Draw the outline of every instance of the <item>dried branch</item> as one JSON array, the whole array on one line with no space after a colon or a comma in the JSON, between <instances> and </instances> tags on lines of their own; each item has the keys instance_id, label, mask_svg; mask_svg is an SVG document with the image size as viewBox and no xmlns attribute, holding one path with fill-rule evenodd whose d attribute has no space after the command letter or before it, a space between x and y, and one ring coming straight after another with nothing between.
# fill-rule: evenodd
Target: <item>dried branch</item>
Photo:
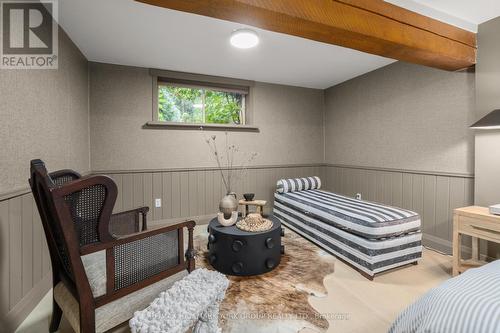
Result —
<instances>
[{"instance_id":1,"label":"dried branch","mask_svg":"<svg viewBox=\"0 0 500 333\"><path fill-rule=\"evenodd\" d=\"M226 131L225 136L225 156L220 153L217 146L216 135L212 135L209 139L205 135L205 141L209 147L211 154L217 163L217 167L221 175L223 183L226 189L226 193L230 193L232 191L233 187L237 185L247 173L251 162L257 157L257 153L250 153L240 167L235 167L235 160L237 160L238 156L241 152L237 146L229 143L228 133ZM203 131L203 127L199 128Z\"/></svg>"}]
</instances>

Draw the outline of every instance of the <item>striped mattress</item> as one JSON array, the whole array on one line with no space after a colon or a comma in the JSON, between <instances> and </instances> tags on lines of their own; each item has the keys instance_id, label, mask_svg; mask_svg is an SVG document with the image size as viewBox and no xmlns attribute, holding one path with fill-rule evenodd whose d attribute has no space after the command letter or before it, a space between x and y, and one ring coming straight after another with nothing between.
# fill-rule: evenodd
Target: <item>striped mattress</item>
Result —
<instances>
[{"instance_id":1,"label":"striped mattress","mask_svg":"<svg viewBox=\"0 0 500 333\"><path fill-rule=\"evenodd\" d=\"M460 275L446 281L437 287L431 290L411 305L400 314L390 328L389 333L437 332L446 333L464 332L485 333L500 333L500 259L478 268L470 269Z\"/></svg>"},{"instance_id":2,"label":"striped mattress","mask_svg":"<svg viewBox=\"0 0 500 333\"><path fill-rule=\"evenodd\" d=\"M420 230L420 218L417 213L402 209L388 206L371 202L358 200L340 195L316 189L283 193L275 193L275 201L280 203L317 220L365 238L372 239L378 239L392 237Z\"/></svg>"},{"instance_id":3,"label":"striped mattress","mask_svg":"<svg viewBox=\"0 0 500 333\"><path fill-rule=\"evenodd\" d=\"M273 213L284 225L370 276L392 268L415 262L421 257L422 248L421 243L420 222L418 214L402 209L365 201L358 200L313 188L308 190L300 190L281 193L275 193L274 209Z\"/></svg>"}]
</instances>

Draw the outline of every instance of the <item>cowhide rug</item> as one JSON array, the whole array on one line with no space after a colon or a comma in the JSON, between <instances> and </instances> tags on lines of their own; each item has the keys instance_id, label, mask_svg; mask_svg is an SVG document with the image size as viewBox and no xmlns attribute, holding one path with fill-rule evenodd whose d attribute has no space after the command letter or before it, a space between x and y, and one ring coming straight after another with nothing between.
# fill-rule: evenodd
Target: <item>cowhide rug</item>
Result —
<instances>
[{"instance_id":1,"label":"cowhide rug","mask_svg":"<svg viewBox=\"0 0 500 333\"><path fill-rule=\"evenodd\" d=\"M334 258L323 251L318 247L286 228L285 237L281 240L285 247L285 253L282 257L280 265L273 271L259 276L245 277L228 276L230 283L226 296L221 306L219 323L222 328L222 332L245 333L276 333L295 333L304 328L309 328L318 332L326 332L329 323L308 303L308 296L324 297L326 292L322 281L326 275L333 273L334 265ZM207 253L207 232L195 235L196 267L204 267L212 269L206 257Z\"/></svg>"}]
</instances>

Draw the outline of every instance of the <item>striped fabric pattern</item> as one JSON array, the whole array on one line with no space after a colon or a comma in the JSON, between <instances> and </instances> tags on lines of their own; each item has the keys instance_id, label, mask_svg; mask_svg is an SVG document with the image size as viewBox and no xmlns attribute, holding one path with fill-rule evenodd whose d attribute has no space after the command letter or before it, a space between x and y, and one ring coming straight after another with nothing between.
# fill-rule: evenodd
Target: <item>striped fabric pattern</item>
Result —
<instances>
[{"instance_id":1,"label":"striped fabric pattern","mask_svg":"<svg viewBox=\"0 0 500 333\"><path fill-rule=\"evenodd\" d=\"M349 263L356 268L371 276L382 271L410 263L415 261L421 257L422 248L421 241L422 236L420 232L415 232L402 236L381 240L367 239L348 232L318 220L292 208L275 201L273 214L286 226L307 239L334 255Z\"/></svg>"},{"instance_id":2,"label":"striped fabric pattern","mask_svg":"<svg viewBox=\"0 0 500 333\"><path fill-rule=\"evenodd\" d=\"M464 273L443 283L430 291L402 312L389 329L389 333L438 332L449 333L462 332L487 333L500 333L500 259L481 267L468 270Z\"/></svg>"},{"instance_id":3,"label":"striped fabric pattern","mask_svg":"<svg viewBox=\"0 0 500 333\"><path fill-rule=\"evenodd\" d=\"M342 259L361 271L371 276L381 272L417 261L422 256L422 235L420 231L421 221L417 213L404 209L366 201L359 200L314 188L305 190L304 182L288 179L278 181L278 189L274 196L274 215L286 226L330 253Z\"/></svg>"},{"instance_id":4,"label":"striped fabric pattern","mask_svg":"<svg viewBox=\"0 0 500 333\"><path fill-rule=\"evenodd\" d=\"M421 223L419 215L414 212L403 209L366 201L358 200L329 192L314 189L302 191L285 193L275 193L275 202L293 209L317 220L335 227L368 239L380 239L402 235L420 230Z\"/></svg>"},{"instance_id":5,"label":"striped fabric pattern","mask_svg":"<svg viewBox=\"0 0 500 333\"><path fill-rule=\"evenodd\" d=\"M281 193L286 193L314 189L321 189L321 182L320 177L314 176L312 177L300 178L286 179L282 179L278 180L277 184L277 188L276 192Z\"/></svg>"}]
</instances>

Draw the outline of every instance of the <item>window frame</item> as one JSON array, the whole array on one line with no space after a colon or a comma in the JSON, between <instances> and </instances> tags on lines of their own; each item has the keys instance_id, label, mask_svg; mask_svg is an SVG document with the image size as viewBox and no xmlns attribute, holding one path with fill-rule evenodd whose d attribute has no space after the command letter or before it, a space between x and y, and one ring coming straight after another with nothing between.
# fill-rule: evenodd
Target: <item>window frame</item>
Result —
<instances>
[{"instance_id":1,"label":"window frame","mask_svg":"<svg viewBox=\"0 0 500 333\"><path fill-rule=\"evenodd\" d=\"M160 127L182 129L197 129L202 128L206 129L241 130L258 131L258 127L252 125L252 90L254 83L250 81L212 76L188 73L177 72L156 70L150 70L153 83L152 121L146 122L146 128L151 127L156 128ZM241 124L224 124L202 123L194 123L172 122L160 121L158 118L158 90L160 85L181 86L189 88L241 93L245 95L244 102L241 113Z\"/></svg>"},{"instance_id":2,"label":"window frame","mask_svg":"<svg viewBox=\"0 0 500 333\"><path fill-rule=\"evenodd\" d=\"M247 103L249 92L248 90L244 90L237 87L231 87L227 86L221 87L214 85L209 85L200 83L192 82L186 83L182 82L182 83L175 82L171 80L165 81L163 79L159 78L157 82L157 93L160 86L175 87L179 87L192 89L207 90L215 91L220 92L237 93L243 96L243 100L242 107L240 111L240 124L217 124L220 125L246 125L246 115ZM176 122L172 122L160 121L167 123L181 123L202 126L213 123L196 123ZM156 102L157 106L154 120L159 121L158 116L159 116L158 105L158 96Z\"/></svg>"}]
</instances>

